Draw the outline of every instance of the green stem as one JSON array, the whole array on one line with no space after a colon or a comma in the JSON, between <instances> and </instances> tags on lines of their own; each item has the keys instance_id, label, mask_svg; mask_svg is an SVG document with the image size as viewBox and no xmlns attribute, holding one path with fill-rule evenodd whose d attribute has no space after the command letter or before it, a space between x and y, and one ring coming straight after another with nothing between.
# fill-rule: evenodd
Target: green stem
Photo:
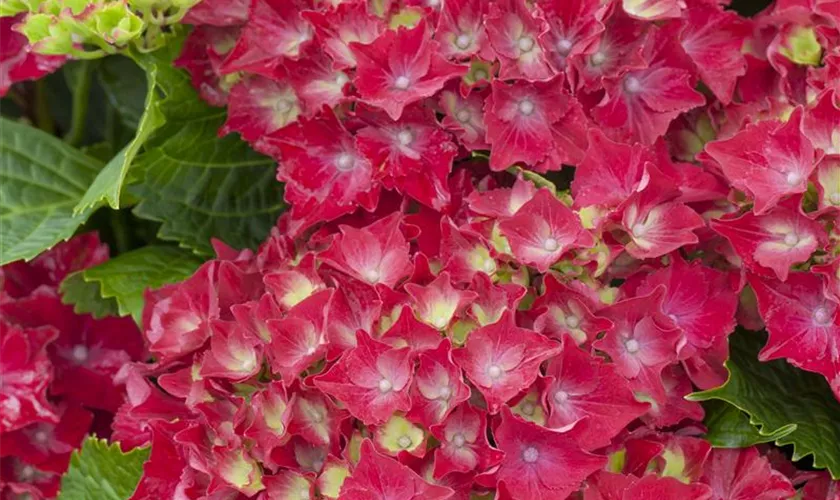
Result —
<instances>
[{"instance_id":1,"label":"green stem","mask_svg":"<svg viewBox=\"0 0 840 500\"><path fill-rule=\"evenodd\" d=\"M76 84L73 90L72 101L72 115L70 128L64 138L65 142L73 146L79 145L82 141L84 136L93 70L93 62L86 60L79 62L80 67Z\"/></svg>"},{"instance_id":2,"label":"green stem","mask_svg":"<svg viewBox=\"0 0 840 500\"><path fill-rule=\"evenodd\" d=\"M55 133L55 124L49 109L46 87L46 83L44 79L35 80L35 106L34 113L35 123L38 128L50 134Z\"/></svg>"},{"instance_id":3,"label":"green stem","mask_svg":"<svg viewBox=\"0 0 840 500\"><path fill-rule=\"evenodd\" d=\"M125 223L125 212L118 210L114 210L110 212L111 228L113 232L116 253L119 254L126 252L131 249L131 236L129 233Z\"/></svg>"}]
</instances>

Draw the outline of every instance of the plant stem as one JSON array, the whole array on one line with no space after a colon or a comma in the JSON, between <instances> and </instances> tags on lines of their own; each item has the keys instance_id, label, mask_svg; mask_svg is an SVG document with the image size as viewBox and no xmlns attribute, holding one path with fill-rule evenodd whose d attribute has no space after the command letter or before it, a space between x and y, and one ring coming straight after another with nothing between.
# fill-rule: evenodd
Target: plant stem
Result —
<instances>
[{"instance_id":1,"label":"plant stem","mask_svg":"<svg viewBox=\"0 0 840 500\"><path fill-rule=\"evenodd\" d=\"M36 127L52 135L55 131L55 124L49 109L46 87L46 83L44 79L40 79L34 82L35 92L34 116Z\"/></svg>"},{"instance_id":2,"label":"plant stem","mask_svg":"<svg viewBox=\"0 0 840 500\"><path fill-rule=\"evenodd\" d=\"M69 144L75 146L81 143L84 137L86 119L87 115L92 76L93 63L87 59L79 62L80 67L78 74L78 79L73 90L72 101L72 108L71 127L63 139Z\"/></svg>"},{"instance_id":3,"label":"plant stem","mask_svg":"<svg viewBox=\"0 0 840 500\"><path fill-rule=\"evenodd\" d=\"M131 249L131 236L125 224L125 212L118 210L112 210L110 213L110 221L113 234L115 247L117 254L120 254L126 252Z\"/></svg>"}]
</instances>

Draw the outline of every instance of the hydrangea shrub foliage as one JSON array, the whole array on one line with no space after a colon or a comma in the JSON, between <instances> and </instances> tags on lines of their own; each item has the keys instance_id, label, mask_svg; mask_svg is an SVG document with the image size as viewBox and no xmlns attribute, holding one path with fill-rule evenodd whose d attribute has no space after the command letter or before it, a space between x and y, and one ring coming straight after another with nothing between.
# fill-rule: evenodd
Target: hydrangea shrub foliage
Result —
<instances>
[{"instance_id":1,"label":"hydrangea shrub foliage","mask_svg":"<svg viewBox=\"0 0 840 500\"><path fill-rule=\"evenodd\" d=\"M840 500L840 110L840 1L777 0L770 5L716 0L11 0L0 3L0 163L0 499L523 500L727 500Z\"/></svg>"}]
</instances>

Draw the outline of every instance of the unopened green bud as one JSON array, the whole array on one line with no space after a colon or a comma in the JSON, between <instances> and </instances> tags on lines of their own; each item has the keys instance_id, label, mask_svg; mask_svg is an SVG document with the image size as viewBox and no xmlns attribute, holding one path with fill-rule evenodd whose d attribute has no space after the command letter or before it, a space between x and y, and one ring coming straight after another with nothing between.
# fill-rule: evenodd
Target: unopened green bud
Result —
<instances>
[{"instance_id":1,"label":"unopened green bud","mask_svg":"<svg viewBox=\"0 0 840 500\"><path fill-rule=\"evenodd\" d=\"M144 28L144 24L141 18L134 14L125 3L117 2L102 7L94 12L90 17L87 24L93 29L95 33L107 42L114 45L124 45L130 41L140 36Z\"/></svg>"},{"instance_id":2,"label":"unopened green bud","mask_svg":"<svg viewBox=\"0 0 840 500\"><path fill-rule=\"evenodd\" d=\"M25 12L36 12L42 0L0 0L0 17L10 17Z\"/></svg>"},{"instance_id":3,"label":"unopened green bud","mask_svg":"<svg viewBox=\"0 0 840 500\"><path fill-rule=\"evenodd\" d=\"M34 14L28 16L19 29L20 32L26 36L30 44L37 53L48 55L63 55L68 53L72 50L73 44L71 33L59 19L53 16L46 14Z\"/></svg>"},{"instance_id":4,"label":"unopened green bud","mask_svg":"<svg viewBox=\"0 0 840 500\"><path fill-rule=\"evenodd\" d=\"M822 53L822 48L817 40L815 30L811 27L799 26L794 28L780 49L781 54L793 62L800 65L817 66L820 64Z\"/></svg>"}]
</instances>

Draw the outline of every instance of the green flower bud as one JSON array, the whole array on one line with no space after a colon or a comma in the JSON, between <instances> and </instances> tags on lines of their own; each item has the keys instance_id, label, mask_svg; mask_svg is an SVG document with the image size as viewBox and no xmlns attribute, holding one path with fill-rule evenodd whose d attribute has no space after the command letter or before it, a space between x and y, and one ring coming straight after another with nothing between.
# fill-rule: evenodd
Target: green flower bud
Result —
<instances>
[{"instance_id":1,"label":"green flower bud","mask_svg":"<svg viewBox=\"0 0 840 500\"><path fill-rule=\"evenodd\" d=\"M34 51L41 54L50 55L63 55L68 53L72 50L73 44L71 33L60 19L48 14L34 14L28 16L22 25L20 26L19 31L26 36Z\"/></svg>"},{"instance_id":2,"label":"green flower bud","mask_svg":"<svg viewBox=\"0 0 840 500\"><path fill-rule=\"evenodd\" d=\"M11 17L23 12L34 12L38 11L41 0L0 0L0 17Z\"/></svg>"},{"instance_id":3,"label":"green flower bud","mask_svg":"<svg viewBox=\"0 0 840 500\"><path fill-rule=\"evenodd\" d=\"M793 62L800 65L817 66L820 64L822 53L822 48L817 40L815 31L812 27L798 26L789 34L783 45L780 49L781 54Z\"/></svg>"},{"instance_id":4,"label":"green flower bud","mask_svg":"<svg viewBox=\"0 0 840 500\"><path fill-rule=\"evenodd\" d=\"M139 37L143 33L144 25L142 19L133 13L124 2L117 2L102 7L93 12L87 19L87 24L97 35L110 44L115 45L124 45L130 41Z\"/></svg>"}]
</instances>

